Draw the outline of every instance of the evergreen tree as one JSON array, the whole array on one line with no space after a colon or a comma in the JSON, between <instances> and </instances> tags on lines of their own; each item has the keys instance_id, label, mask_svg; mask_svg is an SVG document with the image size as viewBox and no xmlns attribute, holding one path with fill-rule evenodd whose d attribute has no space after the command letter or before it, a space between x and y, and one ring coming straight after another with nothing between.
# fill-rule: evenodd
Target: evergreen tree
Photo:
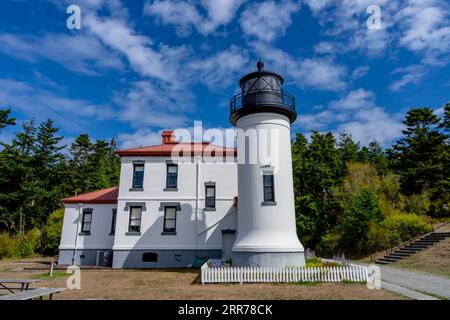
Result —
<instances>
[{"instance_id":1,"label":"evergreen tree","mask_svg":"<svg viewBox=\"0 0 450 320\"><path fill-rule=\"evenodd\" d=\"M22 132L16 133L15 137L9 145L3 144L4 148L0 154L0 229L5 229L17 233L23 234L28 223L30 223L30 215L27 214L30 208L34 206L33 198L36 194L36 184L33 178L34 173L33 166L34 146L36 139L36 127L33 121L23 123Z\"/></svg>"},{"instance_id":2,"label":"evergreen tree","mask_svg":"<svg viewBox=\"0 0 450 320\"><path fill-rule=\"evenodd\" d=\"M355 254L364 254L369 253L368 241L369 229L372 224L379 224L382 219L378 198L373 192L368 189L362 189L359 195L352 197L346 206L343 220L341 224L342 231L341 246L348 252Z\"/></svg>"},{"instance_id":3,"label":"evergreen tree","mask_svg":"<svg viewBox=\"0 0 450 320\"><path fill-rule=\"evenodd\" d=\"M388 167L388 161L383 148L381 144L377 141L376 140L372 140L369 144L367 150L367 154L368 162L374 165L377 170L379 174L383 175L387 173Z\"/></svg>"},{"instance_id":4,"label":"evergreen tree","mask_svg":"<svg viewBox=\"0 0 450 320\"><path fill-rule=\"evenodd\" d=\"M0 131L4 128L11 125L15 125L15 119L10 117L11 110L9 109L0 109Z\"/></svg>"},{"instance_id":5,"label":"evergreen tree","mask_svg":"<svg viewBox=\"0 0 450 320\"><path fill-rule=\"evenodd\" d=\"M321 134L317 132L313 132L311 136L311 142L307 146L307 141L303 136L299 134L293 144L293 158L294 184L297 218L297 226L303 241L309 246L314 247L320 240L322 235L335 225L340 208L336 201L332 190L342 182L342 161L339 156L339 152L336 148L336 141L331 133Z\"/></svg>"},{"instance_id":6,"label":"evergreen tree","mask_svg":"<svg viewBox=\"0 0 450 320\"><path fill-rule=\"evenodd\" d=\"M448 136L440 131L440 119L434 114L432 109L428 108L419 108L409 110L406 119L402 122L407 126L403 133L405 137L398 141L388 152L392 167L400 174L400 178L402 190L406 195L419 194L428 191L432 193L433 200L437 200L448 192L449 178L449 170L446 164L449 152L449 147L447 142Z\"/></svg>"},{"instance_id":7,"label":"evergreen tree","mask_svg":"<svg viewBox=\"0 0 450 320\"><path fill-rule=\"evenodd\" d=\"M359 155L360 146L359 143L355 143L353 140L351 135L347 133L341 133L339 138L338 147L340 154L342 162L343 160L344 165L348 162L354 162L358 161Z\"/></svg>"}]
</instances>

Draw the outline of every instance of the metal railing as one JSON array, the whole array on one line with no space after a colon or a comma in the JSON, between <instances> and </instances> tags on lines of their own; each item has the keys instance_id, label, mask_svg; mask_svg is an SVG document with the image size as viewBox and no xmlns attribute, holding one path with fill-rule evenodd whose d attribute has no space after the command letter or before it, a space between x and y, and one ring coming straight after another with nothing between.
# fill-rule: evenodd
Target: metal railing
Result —
<instances>
[{"instance_id":1,"label":"metal railing","mask_svg":"<svg viewBox=\"0 0 450 320\"><path fill-rule=\"evenodd\" d=\"M233 97L230 103L230 114L243 108L256 108L260 106L279 107L294 111L295 113L295 97L292 95L282 90L254 90L256 91L244 92L239 94Z\"/></svg>"},{"instance_id":2,"label":"metal railing","mask_svg":"<svg viewBox=\"0 0 450 320\"><path fill-rule=\"evenodd\" d=\"M428 222L424 224L419 227L423 227L427 225L431 225L432 230L431 232L427 232L414 236L398 245L393 247L391 247L385 251L385 255L387 256L400 248L404 247L408 245L411 246L412 243L419 239L431 234L434 234L436 230L450 223L450 222L444 224L435 229L432 222ZM410 252L412 253L413 251L411 247L410 248Z\"/></svg>"}]
</instances>

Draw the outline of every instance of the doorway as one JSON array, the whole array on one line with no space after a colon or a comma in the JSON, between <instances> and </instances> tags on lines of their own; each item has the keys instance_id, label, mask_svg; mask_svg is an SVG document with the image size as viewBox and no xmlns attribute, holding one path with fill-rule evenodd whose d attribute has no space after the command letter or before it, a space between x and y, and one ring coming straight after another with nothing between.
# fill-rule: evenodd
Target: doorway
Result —
<instances>
[{"instance_id":1,"label":"doorway","mask_svg":"<svg viewBox=\"0 0 450 320\"><path fill-rule=\"evenodd\" d=\"M232 230L228 229L226 230L222 230L222 261L226 261L231 260L232 252L232 248L234 244L236 236L236 230Z\"/></svg>"}]
</instances>

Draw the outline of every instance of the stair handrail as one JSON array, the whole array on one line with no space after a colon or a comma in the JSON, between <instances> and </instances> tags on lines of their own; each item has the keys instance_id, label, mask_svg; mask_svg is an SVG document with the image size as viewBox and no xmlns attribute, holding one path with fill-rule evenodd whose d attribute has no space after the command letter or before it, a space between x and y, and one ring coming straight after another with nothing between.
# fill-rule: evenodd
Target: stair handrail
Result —
<instances>
[{"instance_id":1,"label":"stair handrail","mask_svg":"<svg viewBox=\"0 0 450 320\"><path fill-rule=\"evenodd\" d=\"M435 229L434 228L432 225L433 229L433 233L435 233L435 231L449 224L450 224L450 220L449 222L444 223L440 226Z\"/></svg>"},{"instance_id":2,"label":"stair handrail","mask_svg":"<svg viewBox=\"0 0 450 320\"><path fill-rule=\"evenodd\" d=\"M429 224L431 225L432 231L430 232L423 233L413 237L392 248L392 247L388 250L386 250L386 255L388 255L400 248L406 246L407 244L411 245L412 243L413 242L420 238L425 237L425 236L430 234L434 234L437 229L441 228L443 225L439 227L439 228L435 229L434 228L432 223L431 221L419 226L421 227L425 226ZM448 223L444 224L445 225L449 223L450 223L449 221Z\"/></svg>"}]
</instances>

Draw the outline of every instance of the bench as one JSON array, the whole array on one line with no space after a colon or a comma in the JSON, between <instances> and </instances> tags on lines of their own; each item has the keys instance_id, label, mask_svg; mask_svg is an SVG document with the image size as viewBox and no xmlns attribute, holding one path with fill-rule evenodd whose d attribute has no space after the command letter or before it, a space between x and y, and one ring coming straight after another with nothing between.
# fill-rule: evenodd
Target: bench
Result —
<instances>
[{"instance_id":1,"label":"bench","mask_svg":"<svg viewBox=\"0 0 450 320\"><path fill-rule=\"evenodd\" d=\"M61 292L67 289L65 288L38 288L34 289L29 290L2 296L0 296L0 300L30 300L39 298L42 301L44 296L49 296L49 300L52 300L53 296L53 294Z\"/></svg>"},{"instance_id":2,"label":"bench","mask_svg":"<svg viewBox=\"0 0 450 320\"><path fill-rule=\"evenodd\" d=\"M5 289L11 292L12 293L14 293L13 289L14 290L26 291L29 290L29 285L33 283L39 282L42 280L36 279L0 279L0 289ZM16 284L21 286L19 287L10 287L11 284Z\"/></svg>"}]
</instances>

